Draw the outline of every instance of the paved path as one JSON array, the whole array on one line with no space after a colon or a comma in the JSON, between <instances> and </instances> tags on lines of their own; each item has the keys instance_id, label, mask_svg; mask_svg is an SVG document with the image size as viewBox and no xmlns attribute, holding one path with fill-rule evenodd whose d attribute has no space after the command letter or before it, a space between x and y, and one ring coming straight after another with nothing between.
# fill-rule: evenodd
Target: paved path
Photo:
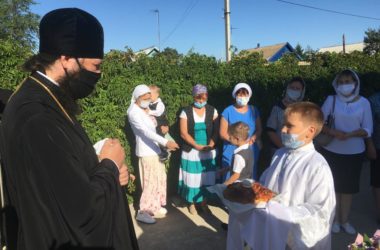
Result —
<instances>
[{"instance_id":1,"label":"paved path","mask_svg":"<svg viewBox=\"0 0 380 250\"><path fill-rule=\"evenodd\" d=\"M156 224L150 225L134 222L139 243L141 250L221 250L225 249L226 243L226 233L221 229L220 224L228 220L228 215L218 207L210 206L212 214L205 214L193 215L189 214L187 208L183 206L177 197L172 197L168 206L168 215L164 218L158 218ZM376 230L375 217L375 212L372 195L369 185L369 166L364 166L361 181L361 192L354 197L354 203L351 214L351 221L358 231L371 234ZM350 242L354 241L356 236L348 235L344 233L333 234L332 245L334 250L345 250ZM130 211L133 212L132 206Z\"/></svg>"}]
</instances>

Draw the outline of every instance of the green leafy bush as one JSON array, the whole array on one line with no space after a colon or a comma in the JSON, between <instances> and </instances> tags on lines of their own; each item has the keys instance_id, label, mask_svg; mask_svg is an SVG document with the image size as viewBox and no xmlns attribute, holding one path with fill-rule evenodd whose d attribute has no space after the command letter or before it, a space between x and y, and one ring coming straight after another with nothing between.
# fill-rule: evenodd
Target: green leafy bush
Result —
<instances>
[{"instance_id":1,"label":"green leafy bush","mask_svg":"<svg viewBox=\"0 0 380 250\"><path fill-rule=\"evenodd\" d=\"M134 58L131 51L113 51L107 54L102 67L103 75L94 93L88 98L81 102L84 112L79 118L93 142L106 137L119 137L127 151L127 161L130 167L137 164L133 157L135 150L129 146L133 143L133 136L130 132L125 135L126 123L126 114L134 87L139 84L156 84L162 88L162 100L166 103L169 121L173 124L171 134L178 138L178 128L175 122L179 110L192 102L191 91L193 84L202 83L209 87L209 103L217 108L219 112L232 103L231 91L237 82L245 82L251 85L253 89L253 102L260 110L264 123L273 105L281 98L286 82L294 76L302 76L307 83L306 98L311 101L321 104L328 95L333 93L331 83L336 73L345 68L351 68L358 72L362 83L361 94L367 97L376 90L380 90L380 53L371 56L358 52L347 54L314 54L310 56L310 65L299 65L297 60L291 54L286 56L276 63L269 64L258 54L252 54L244 56L235 56L229 64L212 57L190 52L186 55L178 54L174 49L167 49L153 57L141 56ZM0 87L12 89L26 76L18 69L24 60L31 55L30 51L9 42L0 42ZM175 191L175 185L178 166L179 153L175 153L169 167L172 173L169 177L171 191Z\"/></svg>"}]
</instances>

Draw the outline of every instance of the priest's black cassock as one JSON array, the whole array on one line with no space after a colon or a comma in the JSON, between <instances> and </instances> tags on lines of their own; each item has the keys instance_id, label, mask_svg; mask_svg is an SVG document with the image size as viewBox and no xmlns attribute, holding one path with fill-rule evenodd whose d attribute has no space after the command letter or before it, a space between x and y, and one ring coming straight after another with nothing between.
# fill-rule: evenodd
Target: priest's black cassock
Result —
<instances>
[{"instance_id":1,"label":"priest's black cassock","mask_svg":"<svg viewBox=\"0 0 380 250\"><path fill-rule=\"evenodd\" d=\"M26 80L11 98L5 110L2 126L3 145L2 154L3 158L8 206L15 210L18 222L7 220L7 226L17 230L15 235L13 230L8 231L8 244L11 249L41 250L48 249L58 249L63 246L79 246L85 249L113 249L117 250L138 249L135 233L128 205L125 198L125 193L119 183L119 173L116 165L110 159L105 159L99 162L91 143L83 128L74 117L67 112L61 102L62 90L36 71Z\"/></svg>"}]
</instances>

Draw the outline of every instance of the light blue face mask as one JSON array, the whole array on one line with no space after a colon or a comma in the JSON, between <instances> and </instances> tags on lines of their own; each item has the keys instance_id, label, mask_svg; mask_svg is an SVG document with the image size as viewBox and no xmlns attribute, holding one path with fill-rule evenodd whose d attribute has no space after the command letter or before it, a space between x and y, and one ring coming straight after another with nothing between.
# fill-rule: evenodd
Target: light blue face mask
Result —
<instances>
[{"instance_id":1,"label":"light blue face mask","mask_svg":"<svg viewBox=\"0 0 380 250\"><path fill-rule=\"evenodd\" d=\"M236 102L238 106L242 107L247 105L250 99L250 97L236 97Z\"/></svg>"},{"instance_id":2,"label":"light blue face mask","mask_svg":"<svg viewBox=\"0 0 380 250\"><path fill-rule=\"evenodd\" d=\"M198 102L194 102L194 106L199 109L204 107L207 103L207 102L200 103Z\"/></svg>"},{"instance_id":3,"label":"light blue face mask","mask_svg":"<svg viewBox=\"0 0 380 250\"><path fill-rule=\"evenodd\" d=\"M281 137L282 143L286 148L292 149L296 149L304 145L306 143L303 141L298 140L298 137L301 135L299 134L293 134L281 133ZM303 132L301 134L303 134L304 130Z\"/></svg>"},{"instance_id":4,"label":"light blue face mask","mask_svg":"<svg viewBox=\"0 0 380 250\"><path fill-rule=\"evenodd\" d=\"M300 90L296 90L290 89L288 88L286 92L287 96L293 101L297 101L301 96L302 92Z\"/></svg>"},{"instance_id":5,"label":"light blue face mask","mask_svg":"<svg viewBox=\"0 0 380 250\"><path fill-rule=\"evenodd\" d=\"M338 85L337 89L342 95L346 96L350 96L353 92L355 88L355 83L353 82L354 83L342 84Z\"/></svg>"}]
</instances>

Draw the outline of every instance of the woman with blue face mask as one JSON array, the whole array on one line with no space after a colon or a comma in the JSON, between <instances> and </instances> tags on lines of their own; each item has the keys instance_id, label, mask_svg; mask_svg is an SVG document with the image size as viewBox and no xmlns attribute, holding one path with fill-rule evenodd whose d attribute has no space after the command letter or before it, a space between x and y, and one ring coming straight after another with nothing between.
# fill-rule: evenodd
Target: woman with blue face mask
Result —
<instances>
[{"instance_id":1,"label":"woman with blue face mask","mask_svg":"<svg viewBox=\"0 0 380 250\"><path fill-rule=\"evenodd\" d=\"M352 196L359 191L359 184L361 169L364 160L365 144L364 140L372 135L373 125L371 109L369 101L365 98L359 95L360 86L360 82L359 78L355 72L351 70L344 70L337 75L332 84L337 95L327 97L322 107L325 121L330 113L334 110L334 122L335 128L329 128L324 125L323 132L334 137L333 141L321 149L321 152L326 159L331 169L333 176L336 195L336 211L334 223L332 227L332 232L337 233L342 230L349 234L356 234L354 227L348 222L348 218L352 201Z\"/></svg>"},{"instance_id":2,"label":"woman with blue face mask","mask_svg":"<svg viewBox=\"0 0 380 250\"><path fill-rule=\"evenodd\" d=\"M252 166L253 170L253 179L256 179L257 169L257 162L259 154L259 148L256 142L261 136L262 127L261 122L260 115L258 110L255 106L247 104L250 100L252 95L252 91L249 85L245 83L238 83L234 88L232 94L233 98L235 99L235 103L229 106L223 111L220 123L220 128L219 132L220 136L223 141L222 168L232 167L232 158L234 151L237 147L230 143L229 139L228 130L228 125L238 122L245 122L250 128L248 141L251 146L252 152L254 155L254 165ZM229 172L224 176L221 177L223 182L229 179Z\"/></svg>"},{"instance_id":3,"label":"woman with blue face mask","mask_svg":"<svg viewBox=\"0 0 380 250\"><path fill-rule=\"evenodd\" d=\"M218 111L212 106L207 104L208 94L206 86L198 84L193 87L193 103L189 106L184 108L180 114L180 134L183 140L182 149L180 170L179 171L179 193L189 204L188 209L191 214L197 214L196 204L201 204L200 208L204 211L209 212L204 195L205 193L205 187L210 186L215 184L216 161L216 152L215 147L218 136Z\"/></svg>"},{"instance_id":4,"label":"woman with blue face mask","mask_svg":"<svg viewBox=\"0 0 380 250\"><path fill-rule=\"evenodd\" d=\"M268 118L266 126L266 130L271 143L270 150L272 156L276 150L284 146L281 140L281 130L284 124L284 114L286 107L293 103L303 101L305 93L306 86L304 80L300 77L293 77L289 82L286 87L284 95L281 101L280 101L274 105Z\"/></svg>"}]
</instances>

